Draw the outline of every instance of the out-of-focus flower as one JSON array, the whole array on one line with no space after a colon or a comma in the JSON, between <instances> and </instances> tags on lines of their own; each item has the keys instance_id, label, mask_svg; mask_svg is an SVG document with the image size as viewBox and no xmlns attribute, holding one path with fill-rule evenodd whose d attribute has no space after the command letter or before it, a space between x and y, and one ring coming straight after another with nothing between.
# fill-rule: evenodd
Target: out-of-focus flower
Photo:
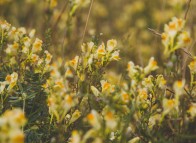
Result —
<instances>
[{"instance_id":1,"label":"out-of-focus flower","mask_svg":"<svg viewBox=\"0 0 196 143\"><path fill-rule=\"evenodd\" d=\"M129 62L128 63L127 68L128 74L132 79L134 77L137 72L138 74L138 72L133 62L131 61Z\"/></svg>"},{"instance_id":2,"label":"out-of-focus flower","mask_svg":"<svg viewBox=\"0 0 196 143\"><path fill-rule=\"evenodd\" d=\"M98 57L100 57L106 54L105 45L103 42L99 47L98 46L97 53Z\"/></svg>"},{"instance_id":3,"label":"out-of-focus flower","mask_svg":"<svg viewBox=\"0 0 196 143\"><path fill-rule=\"evenodd\" d=\"M19 47L19 44L15 42L15 43L11 45L12 44L8 44L8 46L5 51L7 54L16 54Z\"/></svg>"},{"instance_id":4,"label":"out-of-focus flower","mask_svg":"<svg viewBox=\"0 0 196 143\"><path fill-rule=\"evenodd\" d=\"M4 113L4 116L7 117L7 118L9 121L11 125L11 126L15 127L13 126L21 126L25 124L26 123L26 119L24 113L19 109L15 109L13 110L9 110Z\"/></svg>"},{"instance_id":5,"label":"out-of-focus flower","mask_svg":"<svg viewBox=\"0 0 196 143\"><path fill-rule=\"evenodd\" d=\"M183 46L185 46L190 43L191 40L190 35L187 31L182 31L184 27L185 23L185 20L174 17L169 23L170 24L165 24L164 31L161 36L162 38L162 42L165 47L164 54L168 55L178 49L182 47Z\"/></svg>"},{"instance_id":6,"label":"out-of-focus flower","mask_svg":"<svg viewBox=\"0 0 196 143\"><path fill-rule=\"evenodd\" d=\"M32 51L33 53L40 52L42 49L42 42L43 44L42 40L41 40L37 38L36 38L35 42L33 44Z\"/></svg>"},{"instance_id":7,"label":"out-of-focus flower","mask_svg":"<svg viewBox=\"0 0 196 143\"><path fill-rule=\"evenodd\" d=\"M119 53L119 49L117 52L116 50L113 54L112 52L111 59L112 60L116 60L116 61L120 60Z\"/></svg>"},{"instance_id":8,"label":"out-of-focus flower","mask_svg":"<svg viewBox=\"0 0 196 143\"><path fill-rule=\"evenodd\" d=\"M31 39L30 38L26 36L26 37L23 38L24 46L28 48L31 46Z\"/></svg>"},{"instance_id":9,"label":"out-of-focus flower","mask_svg":"<svg viewBox=\"0 0 196 143\"><path fill-rule=\"evenodd\" d=\"M6 79L7 84L9 84L8 90L12 89L16 84L18 79L18 74L15 72L14 71L11 75L7 75L5 81Z\"/></svg>"},{"instance_id":10,"label":"out-of-focus flower","mask_svg":"<svg viewBox=\"0 0 196 143\"><path fill-rule=\"evenodd\" d=\"M0 21L0 26L2 30L4 30L8 31L10 29L11 25L12 24L7 23L7 21L3 20L5 21L1 20Z\"/></svg>"},{"instance_id":11,"label":"out-of-focus flower","mask_svg":"<svg viewBox=\"0 0 196 143\"><path fill-rule=\"evenodd\" d=\"M168 51L168 47L170 40L169 42L170 38L169 40L169 35L166 33L162 33L161 36L163 45L167 48Z\"/></svg>"},{"instance_id":12,"label":"out-of-focus flower","mask_svg":"<svg viewBox=\"0 0 196 143\"><path fill-rule=\"evenodd\" d=\"M65 87L63 81L63 79L59 79L55 81L55 83L54 88L57 89L64 89Z\"/></svg>"},{"instance_id":13,"label":"out-of-focus flower","mask_svg":"<svg viewBox=\"0 0 196 143\"><path fill-rule=\"evenodd\" d=\"M24 143L25 136L21 129L21 127L25 125L26 121L24 114L21 109L15 109L11 110L7 110L4 114L0 116L0 142L5 143L5 142L14 143Z\"/></svg>"},{"instance_id":14,"label":"out-of-focus flower","mask_svg":"<svg viewBox=\"0 0 196 143\"><path fill-rule=\"evenodd\" d=\"M107 127L112 130L116 128L117 124L117 121L116 121L114 113L112 111L108 111L104 114L106 115L104 117L106 118L104 118L106 122L106 127Z\"/></svg>"},{"instance_id":15,"label":"out-of-focus flower","mask_svg":"<svg viewBox=\"0 0 196 143\"><path fill-rule=\"evenodd\" d=\"M75 58L70 61L69 64L71 67L74 67L72 68L76 70L79 60L79 56L75 56Z\"/></svg>"},{"instance_id":16,"label":"out-of-focus flower","mask_svg":"<svg viewBox=\"0 0 196 143\"><path fill-rule=\"evenodd\" d=\"M151 57L148 64L144 69L144 73L146 74L150 73L150 72L155 70L158 69L157 62L158 61L155 61L154 57Z\"/></svg>"},{"instance_id":17,"label":"out-of-focus flower","mask_svg":"<svg viewBox=\"0 0 196 143\"><path fill-rule=\"evenodd\" d=\"M171 19L173 20L168 23L170 24L165 24L165 25L164 29L166 33L168 33L171 38L174 38L179 30L180 32L184 26L185 22L183 19L179 19L175 17L174 17Z\"/></svg>"},{"instance_id":18,"label":"out-of-focus flower","mask_svg":"<svg viewBox=\"0 0 196 143\"><path fill-rule=\"evenodd\" d=\"M81 142L81 138L78 132L79 131L74 130L73 132L72 130L71 142L69 143L80 143Z\"/></svg>"},{"instance_id":19,"label":"out-of-focus flower","mask_svg":"<svg viewBox=\"0 0 196 143\"><path fill-rule=\"evenodd\" d=\"M67 111L69 109L75 105L75 101L71 95L66 95L65 100L65 105L64 105L66 109L67 107Z\"/></svg>"},{"instance_id":20,"label":"out-of-focus flower","mask_svg":"<svg viewBox=\"0 0 196 143\"><path fill-rule=\"evenodd\" d=\"M18 130L19 131L10 131L9 135L10 137L10 142L8 143L24 143L25 136L24 133Z\"/></svg>"},{"instance_id":21,"label":"out-of-focus flower","mask_svg":"<svg viewBox=\"0 0 196 143\"><path fill-rule=\"evenodd\" d=\"M148 96L147 89L143 88L145 89L139 89L139 93L138 96L139 100L144 101L142 100L147 100Z\"/></svg>"},{"instance_id":22,"label":"out-of-focus flower","mask_svg":"<svg viewBox=\"0 0 196 143\"><path fill-rule=\"evenodd\" d=\"M125 103L128 103L130 101L130 97L129 94L123 91L121 94L122 101Z\"/></svg>"},{"instance_id":23,"label":"out-of-focus flower","mask_svg":"<svg viewBox=\"0 0 196 143\"><path fill-rule=\"evenodd\" d=\"M91 126L95 127L94 128L99 130L101 127L100 121L100 117L98 116L100 116L97 112L96 110L92 110L91 113L88 114L87 117L88 122L92 125Z\"/></svg>"},{"instance_id":24,"label":"out-of-focus flower","mask_svg":"<svg viewBox=\"0 0 196 143\"><path fill-rule=\"evenodd\" d=\"M182 95L184 92L185 80L178 80L180 81L176 81L173 86L175 93L177 96Z\"/></svg>"},{"instance_id":25,"label":"out-of-focus flower","mask_svg":"<svg viewBox=\"0 0 196 143\"><path fill-rule=\"evenodd\" d=\"M181 33L178 38L178 43L176 43L180 46L185 46L191 42L190 34L186 31L185 31Z\"/></svg>"},{"instance_id":26,"label":"out-of-focus flower","mask_svg":"<svg viewBox=\"0 0 196 143\"><path fill-rule=\"evenodd\" d=\"M104 80L99 81L101 82L102 90L102 92L113 92L114 90L114 86L108 82Z\"/></svg>"},{"instance_id":27,"label":"out-of-focus flower","mask_svg":"<svg viewBox=\"0 0 196 143\"><path fill-rule=\"evenodd\" d=\"M164 108L163 114L168 114L171 110L175 109L178 109L178 105L176 100L174 99L168 99L164 98L163 101L163 110Z\"/></svg>"},{"instance_id":28,"label":"out-of-focus flower","mask_svg":"<svg viewBox=\"0 0 196 143\"><path fill-rule=\"evenodd\" d=\"M35 54L32 54L31 57L32 62L35 64L38 62L39 58L39 56Z\"/></svg>"},{"instance_id":29,"label":"out-of-focus flower","mask_svg":"<svg viewBox=\"0 0 196 143\"><path fill-rule=\"evenodd\" d=\"M111 51L115 50L114 49L117 45L117 41L114 39L110 39L112 40L108 40L107 43L107 51L111 52Z\"/></svg>"},{"instance_id":30,"label":"out-of-focus flower","mask_svg":"<svg viewBox=\"0 0 196 143\"><path fill-rule=\"evenodd\" d=\"M193 62L192 60L188 66L191 72L192 73L196 73L196 59L193 60Z\"/></svg>"},{"instance_id":31,"label":"out-of-focus flower","mask_svg":"<svg viewBox=\"0 0 196 143\"><path fill-rule=\"evenodd\" d=\"M143 85L148 88L152 88L153 87L153 83L152 80L153 76L151 75L146 78L144 78L143 82L142 80L142 85Z\"/></svg>"},{"instance_id":32,"label":"out-of-focus flower","mask_svg":"<svg viewBox=\"0 0 196 143\"><path fill-rule=\"evenodd\" d=\"M159 88L164 88L166 84L166 80L164 79L163 75L158 75L157 79L156 80L156 84L157 84Z\"/></svg>"},{"instance_id":33,"label":"out-of-focus flower","mask_svg":"<svg viewBox=\"0 0 196 143\"><path fill-rule=\"evenodd\" d=\"M46 50L43 52L46 54L46 58L45 59L46 64L49 64L50 63L52 59L52 55Z\"/></svg>"},{"instance_id":34,"label":"out-of-focus flower","mask_svg":"<svg viewBox=\"0 0 196 143\"><path fill-rule=\"evenodd\" d=\"M70 68L67 68L66 72L65 73L65 77L69 77L72 78L73 77L73 73Z\"/></svg>"},{"instance_id":35,"label":"out-of-focus flower","mask_svg":"<svg viewBox=\"0 0 196 143\"><path fill-rule=\"evenodd\" d=\"M36 31L37 30L33 29L29 32L29 37L32 38L34 37Z\"/></svg>"}]
</instances>

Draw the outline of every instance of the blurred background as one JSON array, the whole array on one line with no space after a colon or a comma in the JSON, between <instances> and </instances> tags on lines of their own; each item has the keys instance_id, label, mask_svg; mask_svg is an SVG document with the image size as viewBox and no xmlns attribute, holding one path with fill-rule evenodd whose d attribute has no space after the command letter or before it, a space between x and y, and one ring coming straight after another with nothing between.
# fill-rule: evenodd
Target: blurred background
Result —
<instances>
[{"instance_id":1,"label":"blurred background","mask_svg":"<svg viewBox=\"0 0 196 143\"><path fill-rule=\"evenodd\" d=\"M162 34L163 30L164 24L168 22L171 18L175 16L180 18L184 18L187 7L187 0L94 0L92 4L90 0L0 0L0 18L6 20L14 26L19 27L26 27L29 31L34 28L36 31L36 36L45 41L48 45L48 49L53 55L53 60L60 58L64 60L73 58L75 55L80 53L80 47L83 42L94 41L105 42L109 39L116 39L118 42L118 47L121 51L120 55L121 57L121 61L110 65L111 68L116 67L117 72L126 67L127 62L131 60L141 65L145 65L150 57L154 56L160 64L162 60L163 48L160 37L158 36L148 29L149 28L153 29ZM186 27L191 32L193 45L195 40L196 20L196 15L195 11L196 5L196 1L192 0L187 19ZM83 37L90 7L92 6L86 30L85 36Z\"/></svg>"}]
</instances>

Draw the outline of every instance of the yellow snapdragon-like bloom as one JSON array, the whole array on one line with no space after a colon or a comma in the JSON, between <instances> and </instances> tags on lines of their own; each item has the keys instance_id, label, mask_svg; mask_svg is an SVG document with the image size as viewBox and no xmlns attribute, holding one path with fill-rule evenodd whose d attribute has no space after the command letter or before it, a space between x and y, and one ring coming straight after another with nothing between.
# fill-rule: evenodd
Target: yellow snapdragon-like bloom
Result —
<instances>
[{"instance_id":1,"label":"yellow snapdragon-like bloom","mask_svg":"<svg viewBox=\"0 0 196 143\"><path fill-rule=\"evenodd\" d=\"M177 96L182 95L184 92L185 80L178 80L180 81L175 81L174 85L173 86L175 93Z\"/></svg>"},{"instance_id":2,"label":"yellow snapdragon-like bloom","mask_svg":"<svg viewBox=\"0 0 196 143\"><path fill-rule=\"evenodd\" d=\"M79 56L75 56L75 58L70 61L69 64L69 65L75 69L76 70L79 60Z\"/></svg>"},{"instance_id":3,"label":"yellow snapdragon-like bloom","mask_svg":"<svg viewBox=\"0 0 196 143\"><path fill-rule=\"evenodd\" d=\"M163 110L164 108L163 114L168 114L171 110L176 109L178 109L178 102L174 99L168 99L164 98L163 101Z\"/></svg>"},{"instance_id":4,"label":"yellow snapdragon-like bloom","mask_svg":"<svg viewBox=\"0 0 196 143\"><path fill-rule=\"evenodd\" d=\"M138 72L138 69L137 71L136 67L132 61L131 61L129 62L128 63L127 67L128 75L132 78L134 78L135 74L139 73Z\"/></svg>"},{"instance_id":5,"label":"yellow snapdragon-like bloom","mask_svg":"<svg viewBox=\"0 0 196 143\"><path fill-rule=\"evenodd\" d=\"M15 42L13 43L15 44L8 44L8 46L5 51L7 54L16 54L17 51L19 47L19 44Z\"/></svg>"},{"instance_id":6,"label":"yellow snapdragon-like bloom","mask_svg":"<svg viewBox=\"0 0 196 143\"><path fill-rule=\"evenodd\" d=\"M139 93L138 96L140 100L147 100L148 96L148 94L146 89L139 89Z\"/></svg>"},{"instance_id":7,"label":"yellow snapdragon-like bloom","mask_svg":"<svg viewBox=\"0 0 196 143\"><path fill-rule=\"evenodd\" d=\"M26 36L26 37L23 38L24 46L28 48L31 46L31 39L30 38Z\"/></svg>"},{"instance_id":8,"label":"yellow snapdragon-like bloom","mask_svg":"<svg viewBox=\"0 0 196 143\"><path fill-rule=\"evenodd\" d=\"M111 58L111 60L116 60L116 61L120 60L119 53L119 51L114 51L116 52L112 53Z\"/></svg>"},{"instance_id":9,"label":"yellow snapdragon-like bloom","mask_svg":"<svg viewBox=\"0 0 196 143\"><path fill-rule=\"evenodd\" d=\"M43 52L46 54L46 58L45 59L46 64L49 64L50 63L52 59L52 55L46 50Z\"/></svg>"},{"instance_id":10,"label":"yellow snapdragon-like bloom","mask_svg":"<svg viewBox=\"0 0 196 143\"><path fill-rule=\"evenodd\" d=\"M26 121L26 119L22 110L20 109L15 109L11 110L7 110L4 114L0 116L0 142L3 143L24 143L24 140L25 136L21 129L21 127L25 125Z\"/></svg>"},{"instance_id":11,"label":"yellow snapdragon-like bloom","mask_svg":"<svg viewBox=\"0 0 196 143\"><path fill-rule=\"evenodd\" d=\"M80 143L81 142L81 138L78 132L79 131L74 130L73 132L72 130L71 142L69 143Z\"/></svg>"},{"instance_id":12,"label":"yellow snapdragon-like bloom","mask_svg":"<svg viewBox=\"0 0 196 143\"><path fill-rule=\"evenodd\" d=\"M67 68L67 69L65 73L65 77L73 77L73 73L70 68Z\"/></svg>"},{"instance_id":13,"label":"yellow snapdragon-like bloom","mask_svg":"<svg viewBox=\"0 0 196 143\"><path fill-rule=\"evenodd\" d=\"M181 31L184 26L185 22L183 19L179 19L175 17L172 18L172 21L169 22L169 24L165 24L165 25L164 29L167 34L168 32L168 35L172 38L174 38L176 36L177 32Z\"/></svg>"},{"instance_id":14,"label":"yellow snapdragon-like bloom","mask_svg":"<svg viewBox=\"0 0 196 143\"><path fill-rule=\"evenodd\" d=\"M33 44L32 51L33 53L40 52L42 49L42 42L43 44L42 40L41 40L37 38L36 38L35 42Z\"/></svg>"},{"instance_id":15,"label":"yellow snapdragon-like bloom","mask_svg":"<svg viewBox=\"0 0 196 143\"><path fill-rule=\"evenodd\" d=\"M21 126L25 124L26 123L26 119L24 113L19 109L15 109L13 110L9 110L4 113L4 116L10 120L10 124L12 124L12 126Z\"/></svg>"},{"instance_id":16,"label":"yellow snapdragon-like bloom","mask_svg":"<svg viewBox=\"0 0 196 143\"><path fill-rule=\"evenodd\" d=\"M146 78L144 78L143 82L142 80L142 85L143 85L148 88L152 88L153 84L152 80L153 76L151 75Z\"/></svg>"},{"instance_id":17,"label":"yellow snapdragon-like bloom","mask_svg":"<svg viewBox=\"0 0 196 143\"><path fill-rule=\"evenodd\" d=\"M11 75L7 75L5 79L7 83L8 84L9 84L8 90L12 89L16 84L18 79L18 74L15 72L14 71Z\"/></svg>"},{"instance_id":18,"label":"yellow snapdragon-like bloom","mask_svg":"<svg viewBox=\"0 0 196 143\"><path fill-rule=\"evenodd\" d=\"M128 93L124 92L122 92L121 97L122 97L122 101L125 103L128 103L130 101L130 97Z\"/></svg>"},{"instance_id":19,"label":"yellow snapdragon-like bloom","mask_svg":"<svg viewBox=\"0 0 196 143\"><path fill-rule=\"evenodd\" d=\"M32 29L29 33L29 37L32 38L36 35L35 34L36 30L34 29Z\"/></svg>"},{"instance_id":20,"label":"yellow snapdragon-like bloom","mask_svg":"<svg viewBox=\"0 0 196 143\"><path fill-rule=\"evenodd\" d=\"M32 54L31 57L32 62L35 64L38 62L39 58L39 56L35 54Z\"/></svg>"},{"instance_id":21,"label":"yellow snapdragon-like bloom","mask_svg":"<svg viewBox=\"0 0 196 143\"><path fill-rule=\"evenodd\" d=\"M189 33L186 31L185 31L181 33L178 38L178 45L181 46L185 46L191 42L190 33Z\"/></svg>"},{"instance_id":22,"label":"yellow snapdragon-like bloom","mask_svg":"<svg viewBox=\"0 0 196 143\"><path fill-rule=\"evenodd\" d=\"M50 97L49 97L47 101L47 105L50 107L54 106L55 102L54 98Z\"/></svg>"},{"instance_id":23,"label":"yellow snapdragon-like bloom","mask_svg":"<svg viewBox=\"0 0 196 143\"><path fill-rule=\"evenodd\" d=\"M99 47L98 46L97 53L98 57L102 56L106 54L105 45L103 42Z\"/></svg>"},{"instance_id":24,"label":"yellow snapdragon-like bloom","mask_svg":"<svg viewBox=\"0 0 196 143\"><path fill-rule=\"evenodd\" d=\"M91 125L92 126L96 129L100 129L101 127L100 121L100 117L98 116L100 116L97 112L96 110L92 110L91 113L90 112L87 116L87 120Z\"/></svg>"},{"instance_id":25,"label":"yellow snapdragon-like bloom","mask_svg":"<svg viewBox=\"0 0 196 143\"><path fill-rule=\"evenodd\" d=\"M168 55L178 49L184 46L185 46L191 42L190 34L186 31L183 31L184 26L185 24L185 20L179 18L174 17L168 24L165 24L164 31L161 36L163 45L165 46L164 54Z\"/></svg>"},{"instance_id":26,"label":"yellow snapdragon-like bloom","mask_svg":"<svg viewBox=\"0 0 196 143\"><path fill-rule=\"evenodd\" d=\"M157 62L158 61L155 61L154 57L151 57L148 64L144 69L144 73L146 74L150 73L150 72L155 70L158 69Z\"/></svg>"},{"instance_id":27,"label":"yellow snapdragon-like bloom","mask_svg":"<svg viewBox=\"0 0 196 143\"><path fill-rule=\"evenodd\" d=\"M54 88L60 89L64 89L65 87L62 79L58 80L55 82Z\"/></svg>"},{"instance_id":28,"label":"yellow snapdragon-like bloom","mask_svg":"<svg viewBox=\"0 0 196 143\"><path fill-rule=\"evenodd\" d=\"M117 45L117 41L114 39L110 39L112 40L108 40L107 43L107 51L111 52L111 51L115 50L114 49Z\"/></svg>"},{"instance_id":29,"label":"yellow snapdragon-like bloom","mask_svg":"<svg viewBox=\"0 0 196 143\"><path fill-rule=\"evenodd\" d=\"M192 60L188 66L191 72L192 73L196 73L196 59L193 60L193 62Z\"/></svg>"},{"instance_id":30,"label":"yellow snapdragon-like bloom","mask_svg":"<svg viewBox=\"0 0 196 143\"><path fill-rule=\"evenodd\" d=\"M7 23L7 21L3 20L5 21L1 20L0 21L0 26L2 30L4 30L8 31L10 29L11 25L12 24Z\"/></svg>"},{"instance_id":31,"label":"yellow snapdragon-like bloom","mask_svg":"<svg viewBox=\"0 0 196 143\"><path fill-rule=\"evenodd\" d=\"M108 82L104 80L99 81L101 82L102 90L102 92L113 92L114 90L114 86Z\"/></svg>"},{"instance_id":32,"label":"yellow snapdragon-like bloom","mask_svg":"<svg viewBox=\"0 0 196 143\"><path fill-rule=\"evenodd\" d=\"M158 75L157 80L156 78L156 82L159 88L164 88L166 84L167 81L164 79L163 75Z\"/></svg>"},{"instance_id":33,"label":"yellow snapdragon-like bloom","mask_svg":"<svg viewBox=\"0 0 196 143\"><path fill-rule=\"evenodd\" d=\"M19 131L14 131L10 132L10 142L8 143L24 143L25 136L23 132Z\"/></svg>"},{"instance_id":34,"label":"yellow snapdragon-like bloom","mask_svg":"<svg viewBox=\"0 0 196 143\"><path fill-rule=\"evenodd\" d=\"M116 128L117 124L117 121L116 121L114 113L110 111L108 111L104 114L106 115L104 117L106 118L104 118L106 122L106 127L107 127L112 130Z\"/></svg>"}]
</instances>

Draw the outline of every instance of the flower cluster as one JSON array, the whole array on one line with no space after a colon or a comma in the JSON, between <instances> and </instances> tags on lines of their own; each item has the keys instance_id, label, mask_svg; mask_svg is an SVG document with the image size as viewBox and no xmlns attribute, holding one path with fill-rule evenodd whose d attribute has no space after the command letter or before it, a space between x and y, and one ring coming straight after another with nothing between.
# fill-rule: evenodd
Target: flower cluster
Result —
<instances>
[{"instance_id":1,"label":"flower cluster","mask_svg":"<svg viewBox=\"0 0 196 143\"><path fill-rule=\"evenodd\" d=\"M25 124L26 123L26 119L22 110L18 109L14 109L12 110L7 110L4 114L0 116L0 142L3 143L24 143L25 136L22 130L21 129Z\"/></svg>"},{"instance_id":2,"label":"flower cluster","mask_svg":"<svg viewBox=\"0 0 196 143\"><path fill-rule=\"evenodd\" d=\"M60 58L57 62L52 64L51 67L51 76L43 86L48 94L48 98L47 101L49 109L49 113L53 116L54 116L58 123L64 120L66 116L68 117L69 115L69 122L70 120L70 116L72 115L68 114L68 113L72 107L73 107L77 104L77 100L75 95L69 87L68 85L68 81L66 80L66 76L60 74L59 69L60 68L62 64L62 60ZM80 113L78 111L78 118ZM73 117L76 112L71 116Z\"/></svg>"},{"instance_id":3,"label":"flower cluster","mask_svg":"<svg viewBox=\"0 0 196 143\"><path fill-rule=\"evenodd\" d=\"M7 89L5 90L9 91L16 85L18 78L18 74L15 72L10 75L7 75L5 79L5 81L1 82L0 83L0 94L2 94L4 92L6 91L4 91L7 85L8 85Z\"/></svg>"},{"instance_id":4,"label":"flower cluster","mask_svg":"<svg viewBox=\"0 0 196 143\"><path fill-rule=\"evenodd\" d=\"M59 58L51 64L52 56L46 49L48 44L40 39L34 37L35 30L31 30L29 34L25 28L15 28L5 21L0 21L0 52L1 56L0 77L0 135L0 142L23 143L25 138L27 142L40 142L46 141L56 142L85 143L126 142L130 143L141 142L170 142L174 141L179 142L178 138L186 140L187 135L190 139L190 143L195 132L191 126L195 124L196 114L196 106L195 102L196 86L195 76L196 70L196 61L194 57L188 66L190 70L190 79L185 76L181 76L183 72L175 73L173 77L165 74L168 67L163 70L154 57L150 58L146 66L137 65L131 61L127 63L127 68L122 69L123 73L118 75L107 71L107 66L112 62L121 60L119 54L120 50L117 47L117 41L113 39L107 41L107 43L96 41L92 41L81 45L81 54L76 56L71 60L67 61L63 58ZM190 38L188 33L183 31L185 21L181 19L173 18L172 21L165 25L165 31L162 35L162 41L165 47L165 55L176 54L174 51L190 43ZM84 1L73 1L72 13L78 8L73 5L82 3ZM27 127L23 127L26 122L24 112L28 119ZM179 65L180 61L173 60L174 65ZM22 107L22 111L14 107ZM138 10L140 10L141 5L138 5ZM32 141L32 136L37 138ZM56 1L49 1L55 4Z\"/></svg>"},{"instance_id":5,"label":"flower cluster","mask_svg":"<svg viewBox=\"0 0 196 143\"><path fill-rule=\"evenodd\" d=\"M38 39L39 38L34 39L35 29L31 30L28 34L26 29L22 27L20 28L13 27L5 21L0 21L1 27L0 31L2 34L2 42L1 44L2 48L1 50L4 55L4 57L1 62L5 62L10 65L14 65L19 63L20 64L22 69L25 70L29 68L33 67L36 73L40 73L48 71L49 64L52 58L51 54L46 50L43 53L42 44L43 44L42 40ZM5 46L3 42L7 40L8 44L6 45Z\"/></svg>"},{"instance_id":6,"label":"flower cluster","mask_svg":"<svg viewBox=\"0 0 196 143\"><path fill-rule=\"evenodd\" d=\"M24 142L24 134L19 130L23 123L14 123L15 117L16 115L16 120L23 120L23 117L19 110L8 111L7 110L14 108L23 108L23 111L31 111L27 113L26 112L27 118L32 116L32 113L37 115L43 112L47 113L46 102L44 99L46 94L43 90L42 86L46 81L50 69L50 63L52 59L52 55L46 50L43 48L47 48L42 40L33 36L36 34L34 29L29 31L23 27L16 28L4 20L0 20L0 54L1 52L0 61L0 99L0 113L5 113L5 118L2 120L6 119L5 126L9 127L1 127L6 129L5 135L6 133L7 135L10 129L10 139L1 137L0 138L6 142ZM42 117L40 117L30 122L30 127L35 125L35 122L43 121ZM13 128L11 124L16 124ZM39 129L43 126L39 126L38 131ZM32 106L26 106L30 104ZM7 120L13 120L12 122ZM29 131L26 135L28 136ZM15 141L11 141L12 139ZM42 98L42 100L39 99ZM42 110L39 109L42 108ZM16 128L16 130L13 129Z\"/></svg>"},{"instance_id":7,"label":"flower cluster","mask_svg":"<svg viewBox=\"0 0 196 143\"><path fill-rule=\"evenodd\" d=\"M167 55L171 54L171 53L180 48L186 47L191 41L189 32L188 32L184 30L185 20L174 17L168 24L165 24L164 29L164 34L163 32L161 36L162 38L162 42L165 48L164 53Z\"/></svg>"}]
</instances>

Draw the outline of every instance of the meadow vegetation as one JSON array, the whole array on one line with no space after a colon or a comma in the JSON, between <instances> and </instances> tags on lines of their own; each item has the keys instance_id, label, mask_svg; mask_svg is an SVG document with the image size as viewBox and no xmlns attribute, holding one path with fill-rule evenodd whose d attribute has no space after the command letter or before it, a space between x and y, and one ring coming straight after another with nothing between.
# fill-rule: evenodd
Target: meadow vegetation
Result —
<instances>
[{"instance_id":1,"label":"meadow vegetation","mask_svg":"<svg viewBox=\"0 0 196 143\"><path fill-rule=\"evenodd\" d=\"M196 15L195 11L196 1L185 0L72 0L0 0L0 143L195 143L196 139L196 58L195 53Z\"/></svg>"}]
</instances>

